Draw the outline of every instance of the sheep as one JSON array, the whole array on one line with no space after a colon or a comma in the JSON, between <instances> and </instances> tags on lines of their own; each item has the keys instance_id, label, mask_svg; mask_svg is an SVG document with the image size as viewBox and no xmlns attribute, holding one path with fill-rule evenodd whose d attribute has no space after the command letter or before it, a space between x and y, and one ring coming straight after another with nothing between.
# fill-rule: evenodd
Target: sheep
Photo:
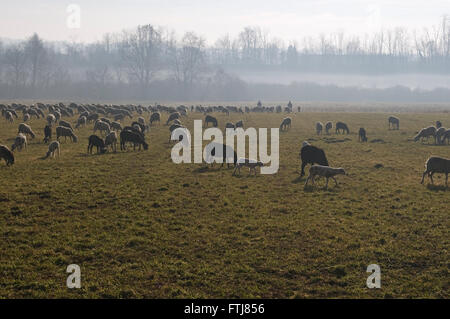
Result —
<instances>
[{"instance_id":1,"label":"sheep","mask_svg":"<svg viewBox=\"0 0 450 319\"><path fill-rule=\"evenodd\" d=\"M169 127L170 133L169 138L169 142L170 144L172 133L173 131L179 128L183 128L185 127L179 124L173 124ZM182 140L182 136L180 136L180 141Z\"/></svg>"},{"instance_id":2,"label":"sheep","mask_svg":"<svg viewBox=\"0 0 450 319\"><path fill-rule=\"evenodd\" d=\"M309 173L309 175L305 183L305 188L308 184L309 180L311 180L313 185L314 185L316 175L317 176L326 177L326 184L325 189L328 189L328 186L329 178L332 178L335 182L336 187L338 184L336 179L335 178L336 175L346 175L346 171L342 168L334 168L327 166L318 165L314 165L310 168Z\"/></svg>"},{"instance_id":3,"label":"sheep","mask_svg":"<svg viewBox=\"0 0 450 319\"><path fill-rule=\"evenodd\" d=\"M216 127L218 126L218 122L216 118L210 115L206 115L205 120L205 127L208 127L210 122L213 126Z\"/></svg>"},{"instance_id":4,"label":"sheep","mask_svg":"<svg viewBox=\"0 0 450 319\"><path fill-rule=\"evenodd\" d=\"M304 169L308 163L313 165L317 163L318 164L324 166L329 166L324 150L309 144L302 147L300 153L300 157L302 161L301 172L301 177L305 175Z\"/></svg>"},{"instance_id":5,"label":"sheep","mask_svg":"<svg viewBox=\"0 0 450 319\"><path fill-rule=\"evenodd\" d=\"M422 139L422 143L424 138L427 138L427 140L431 137L435 138L435 143L436 141L436 128L433 126L429 126L431 127L424 128L414 137L414 141L416 142L420 139Z\"/></svg>"},{"instance_id":6,"label":"sheep","mask_svg":"<svg viewBox=\"0 0 450 319\"><path fill-rule=\"evenodd\" d=\"M64 136L66 141L67 136L68 137L70 137L72 141L72 142L76 143L78 141L78 137L75 135L71 129L63 126L59 126L55 128L57 129L56 130L57 139L59 142L59 138L62 136Z\"/></svg>"},{"instance_id":7,"label":"sheep","mask_svg":"<svg viewBox=\"0 0 450 319\"><path fill-rule=\"evenodd\" d=\"M436 121L436 128L438 129L442 127L442 125L441 121L437 120L439 121Z\"/></svg>"},{"instance_id":8,"label":"sheep","mask_svg":"<svg viewBox=\"0 0 450 319\"><path fill-rule=\"evenodd\" d=\"M438 144L443 144L443 140L441 140L441 137L445 134L446 130L447 129L443 127L439 127L441 128L438 128L435 135L437 145Z\"/></svg>"},{"instance_id":9,"label":"sheep","mask_svg":"<svg viewBox=\"0 0 450 319\"><path fill-rule=\"evenodd\" d=\"M389 131L392 127L393 130L399 130L399 118L398 118L394 116L390 116L388 119L388 121Z\"/></svg>"},{"instance_id":10,"label":"sheep","mask_svg":"<svg viewBox=\"0 0 450 319\"><path fill-rule=\"evenodd\" d=\"M99 119L103 122L104 122L108 123L111 127L111 121L107 118L103 117Z\"/></svg>"},{"instance_id":11,"label":"sheep","mask_svg":"<svg viewBox=\"0 0 450 319\"><path fill-rule=\"evenodd\" d=\"M317 135L320 135L322 132L323 128L323 124L321 122L317 122L316 125L316 131Z\"/></svg>"},{"instance_id":12,"label":"sheep","mask_svg":"<svg viewBox=\"0 0 450 319\"><path fill-rule=\"evenodd\" d=\"M45 157L43 158L47 158L50 156L55 159L57 153L58 157L60 157L60 144L58 141L54 141L50 143L48 148L48 152L47 152Z\"/></svg>"},{"instance_id":13,"label":"sheep","mask_svg":"<svg viewBox=\"0 0 450 319\"><path fill-rule=\"evenodd\" d=\"M161 115L159 112L155 112L151 114L150 119L150 125L154 124L153 123L153 122L157 122L160 123Z\"/></svg>"},{"instance_id":14,"label":"sheep","mask_svg":"<svg viewBox=\"0 0 450 319\"><path fill-rule=\"evenodd\" d=\"M93 121L94 121L94 122L98 120L99 116L99 114L97 113L91 113L93 114L89 114L87 117L87 122L90 123Z\"/></svg>"},{"instance_id":15,"label":"sheep","mask_svg":"<svg viewBox=\"0 0 450 319\"><path fill-rule=\"evenodd\" d=\"M0 145L0 160L3 159L5 160L7 166L13 165L14 163L14 156L12 152L10 151L8 147L4 145Z\"/></svg>"},{"instance_id":16,"label":"sheep","mask_svg":"<svg viewBox=\"0 0 450 319\"><path fill-rule=\"evenodd\" d=\"M236 121L235 128L239 128L240 126L240 128L244 128L243 123L243 121L241 120L237 122Z\"/></svg>"},{"instance_id":17,"label":"sheep","mask_svg":"<svg viewBox=\"0 0 450 319\"><path fill-rule=\"evenodd\" d=\"M331 123L330 121L326 123L325 126L325 131L328 136L330 134L329 130L332 129L332 121Z\"/></svg>"},{"instance_id":18,"label":"sheep","mask_svg":"<svg viewBox=\"0 0 450 319\"><path fill-rule=\"evenodd\" d=\"M287 117L283 119L281 123L280 128L281 131L286 130L291 127L291 125L292 119L289 117Z\"/></svg>"},{"instance_id":19,"label":"sheep","mask_svg":"<svg viewBox=\"0 0 450 319\"><path fill-rule=\"evenodd\" d=\"M442 144L446 143L445 142L446 139L447 141L447 145L450 144L450 129L449 129L447 130L446 130L442 136Z\"/></svg>"},{"instance_id":20,"label":"sheep","mask_svg":"<svg viewBox=\"0 0 450 319\"><path fill-rule=\"evenodd\" d=\"M25 135L21 133L19 133L17 137L15 139L14 143L11 147L11 151L13 151L17 148L18 150L22 150L23 147L27 148L27 139Z\"/></svg>"},{"instance_id":21,"label":"sheep","mask_svg":"<svg viewBox=\"0 0 450 319\"><path fill-rule=\"evenodd\" d=\"M117 152L117 140L118 142L117 133L114 131L112 131L106 136L105 141L105 147L111 146L111 150L115 152Z\"/></svg>"},{"instance_id":22,"label":"sheep","mask_svg":"<svg viewBox=\"0 0 450 319\"><path fill-rule=\"evenodd\" d=\"M234 129L235 129L235 125L233 123L227 122L225 126L225 129L229 128Z\"/></svg>"},{"instance_id":23,"label":"sheep","mask_svg":"<svg viewBox=\"0 0 450 319\"><path fill-rule=\"evenodd\" d=\"M27 112L26 114L24 114L23 118L23 122L27 122L30 118L30 116Z\"/></svg>"},{"instance_id":24,"label":"sheep","mask_svg":"<svg viewBox=\"0 0 450 319\"><path fill-rule=\"evenodd\" d=\"M175 119L173 122L173 124L175 124L182 125L181 121L179 119Z\"/></svg>"},{"instance_id":25,"label":"sheep","mask_svg":"<svg viewBox=\"0 0 450 319\"><path fill-rule=\"evenodd\" d=\"M54 115L56 119L56 124L61 118L61 113L58 111L54 111L52 114Z\"/></svg>"},{"instance_id":26,"label":"sheep","mask_svg":"<svg viewBox=\"0 0 450 319\"><path fill-rule=\"evenodd\" d=\"M22 133L26 135L30 135L33 140L35 137L35 135L30 126L24 123L20 123L18 129L18 133Z\"/></svg>"},{"instance_id":27,"label":"sheep","mask_svg":"<svg viewBox=\"0 0 450 319\"><path fill-rule=\"evenodd\" d=\"M8 111L5 113L5 117L6 121L11 122L9 123L13 123L14 122L13 115L10 111Z\"/></svg>"},{"instance_id":28,"label":"sheep","mask_svg":"<svg viewBox=\"0 0 450 319\"><path fill-rule=\"evenodd\" d=\"M239 158L237 161L232 175L235 175L236 170L238 170L238 174L240 175L240 168L244 166L249 167L249 175L250 175L252 170L254 170L254 174L256 175L257 173L256 168L264 166L264 164L262 162L251 159L243 158Z\"/></svg>"},{"instance_id":29,"label":"sheep","mask_svg":"<svg viewBox=\"0 0 450 319\"><path fill-rule=\"evenodd\" d=\"M436 173L442 173L446 175L446 179L445 184L447 188L448 186L448 175L450 172L450 159L434 156L432 156L426 161L425 166L426 170L423 173L421 183L422 185L426 174L431 180L432 184L434 184L433 178L433 174Z\"/></svg>"},{"instance_id":30,"label":"sheep","mask_svg":"<svg viewBox=\"0 0 450 319\"><path fill-rule=\"evenodd\" d=\"M176 119L179 119L181 116L182 115L178 112L174 112L170 114L168 119L166 123L166 125L169 125L170 122Z\"/></svg>"},{"instance_id":31,"label":"sheep","mask_svg":"<svg viewBox=\"0 0 450 319\"><path fill-rule=\"evenodd\" d=\"M349 134L350 132L348 127L347 124L346 124L342 122L337 122L336 125L336 129L335 127L336 133L336 134L340 134L342 130L342 134L347 133L345 134Z\"/></svg>"},{"instance_id":32,"label":"sheep","mask_svg":"<svg viewBox=\"0 0 450 319\"><path fill-rule=\"evenodd\" d=\"M145 133L146 129L145 125L139 122L132 122L131 126L136 127L140 130L141 133Z\"/></svg>"},{"instance_id":33,"label":"sheep","mask_svg":"<svg viewBox=\"0 0 450 319\"><path fill-rule=\"evenodd\" d=\"M122 131L122 127L120 123L118 122L113 121L112 123L111 121L111 127L110 125L111 130L118 131Z\"/></svg>"},{"instance_id":34,"label":"sheep","mask_svg":"<svg viewBox=\"0 0 450 319\"><path fill-rule=\"evenodd\" d=\"M120 144L121 150L126 150L126 142L132 142L134 146L134 151L137 144L138 146L139 144L139 151L141 148L141 144L145 150L149 149L148 148L148 144L146 143L144 138L140 135L134 132L126 130L123 130L120 134Z\"/></svg>"},{"instance_id":35,"label":"sheep","mask_svg":"<svg viewBox=\"0 0 450 319\"><path fill-rule=\"evenodd\" d=\"M230 164L231 159L235 167L238 159L237 154L232 147L225 144L218 143L214 142L208 144L205 148L205 155L206 153L205 159L206 163L210 163L212 167L214 163L214 159L221 159L222 161L221 167L223 167L224 163L226 162L229 168ZM219 154L216 155L216 149L222 149L222 157L219 157Z\"/></svg>"},{"instance_id":36,"label":"sheep","mask_svg":"<svg viewBox=\"0 0 450 319\"><path fill-rule=\"evenodd\" d=\"M60 120L59 122L59 126L63 126L69 128L73 130L73 128L71 124L63 120Z\"/></svg>"},{"instance_id":37,"label":"sheep","mask_svg":"<svg viewBox=\"0 0 450 319\"><path fill-rule=\"evenodd\" d=\"M367 142L366 131L365 129L361 127L359 130L358 136L358 140L361 142Z\"/></svg>"},{"instance_id":38,"label":"sheep","mask_svg":"<svg viewBox=\"0 0 450 319\"><path fill-rule=\"evenodd\" d=\"M106 152L106 148L105 143L102 138L101 138L96 135L92 135L89 137L89 141L87 151L90 154L92 154L92 150L95 145L97 148L97 153L101 153L102 154Z\"/></svg>"},{"instance_id":39,"label":"sheep","mask_svg":"<svg viewBox=\"0 0 450 319\"><path fill-rule=\"evenodd\" d=\"M52 131L51 126L47 125L46 125L44 129L44 136L45 136L43 141L44 143L48 143L52 137Z\"/></svg>"},{"instance_id":40,"label":"sheep","mask_svg":"<svg viewBox=\"0 0 450 319\"><path fill-rule=\"evenodd\" d=\"M86 116L80 116L77 121L75 128L77 128L81 126L85 127L87 122L87 120Z\"/></svg>"},{"instance_id":41,"label":"sheep","mask_svg":"<svg viewBox=\"0 0 450 319\"><path fill-rule=\"evenodd\" d=\"M105 134L109 134L110 132L110 125L107 123L100 120L99 120L95 122L94 129L94 134L98 129L102 135Z\"/></svg>"},{"instance_id":42,"label":"sheep","mask_svg":"<svg viewBox=\"0 0 450 319\"><path fill-rule=\"evenodd\" d=\"M49 126L52 126L53 123L56 123L56 119L55 115L51 114L48 114L46 119Z\"/></svg>"}]
</instances>

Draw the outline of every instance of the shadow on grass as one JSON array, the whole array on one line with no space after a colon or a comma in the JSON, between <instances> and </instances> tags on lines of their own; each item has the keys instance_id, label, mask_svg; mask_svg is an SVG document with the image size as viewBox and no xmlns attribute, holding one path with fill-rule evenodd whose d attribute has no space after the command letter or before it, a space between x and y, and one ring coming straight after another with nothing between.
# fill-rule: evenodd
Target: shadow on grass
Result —
<instances>
[{"instance_id":1,"label":"shadow on grass","mask_svg":"<svg viewBox=\"0 0 450 319\"><path fill-rule=\"evenodd\" d=\"M441 185L427 184L427 186L426 186L428 190L433 191L444 191L444 192L448 190L448 187L444 186L446 185Z\"/></svg>"},{"instance_id":2,"label":"shadow on grass","mask_svg":"<svg viewBox=\"0 0 450 319\"><path fill-rule=\"evenodd\" d=\"M293 184L297 184L305 180L304 176L302 177L303 176L299 176L293 180L292 181Z\"/></svg>"},{"instance_id":3,"label":"shadow on grass","mask_svg":"<svg viewBox=\"0 0 450 319\"><path fill-rule=\"evenodd\" d=\"M197 168L193 170L193 173L199 174L209 172L217 172L221 170L230 170L235 168L233 167L227 167L225 164L222 168L220 165L218 167L204 166Z\"/></svg>"}]
</instances>

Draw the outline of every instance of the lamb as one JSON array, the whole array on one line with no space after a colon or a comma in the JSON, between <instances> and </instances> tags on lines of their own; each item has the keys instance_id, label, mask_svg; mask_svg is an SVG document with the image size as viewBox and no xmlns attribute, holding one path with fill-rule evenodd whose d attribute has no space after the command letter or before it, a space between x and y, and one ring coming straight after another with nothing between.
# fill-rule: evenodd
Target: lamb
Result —
<instances>
[{"instance_id":1,"label":"lamb","mask_svg":"<svg viewBox=\"0 0 450 319\"><path fill-rule=\"evenodd\" d=\"M76 143L78 140L77 136L75 135L71 129L63 126L58 126L56 129L57 140L59 141L60 136L64 136L66 141L67 136L68 137L70 137L72 141L72 142Z\"/></svg>"},{"instance_id":2,"label":"lamb","mask_svg":"<svg viewBox=\"0 0 450 319\"><path fill-rule=\"evenodd\" d=\"M25 135L21 133L19 133L17 137L15 139L14 143L11 148L11 151L13 151L17 148L18 150L22 150L23 147L27 148L27 139Z\"/></svg>"},{"instance_id":3,"label":"lamb","mask_svg":"<svg viewBox=\"0 0 450 319\"><path fill-rule=\"evenodd\" d=\"M77 121L75 128L77 128L81 126L85 127L87 122L87 120L86 116L80 116Z\"/></svg>"},{"instance_id":4,"label":"lamb","mask_svg":"<svg viewBox=\"0 0 450 319\"><path fill-rule=\"evenodd\" d=\"M102 154L106 152L106 148L105 143L102 138L101 138L96 135L92 135L89 137L89 141L87 151L90 154L92 154L92 150L95 145L97 148L97 153L101 153Z\"/></svg>"},{"instance_id":5,"label":"lamb","mask_svg":"<svg viewBox=\"0 0 450 319\"><path fill-rule=\"evenodd\" d=\"M283 119L281 125L280 124L280 129L281 131L286 130L291 127L291 125L292 119L289 117L287 117Z\"/></svg>"},{"instance_id":6,"label":"lamb","mask_svg":"<svg viewBox=\"0 0 450 319\"><path fill-rule=\"evenodd\" d=\"M126 130L123 130L120 134L120 144L121 150L126 150L126 142L130 142L133 143L135 150L136 145L139 145L139 151L141 148L141 144L146 151L148 148L148 144L146 143L144 138L140 135L134 132Z\"/></svg>"},{"instance_id":7,"label":"lamb","mask_svg":"<svg viewBox=\"0 0 450 319\"><path fill-rule=\"evenodd\" d=\"M151 126L153 122L157 122L160 123L161 115L159 112L154 112L156 113L152 113L150 117L150 124Z\"/></svg>"},{"instance_id":8,"label":"lamb","mask_svg":"<svg viewBox=\"0 0 450 319\"><path fill-rule=\"evenodd\" d=\"M399 118L398 118L394 116L390 116L388 119L389 131L392 127L393 130L399 130Z\"/></svg>"},{"instance_id":9,"label":"lamb","mask_svg":"<svg viewBox=\"0 0 450 319\"><path fill-rule=\"evenodd\" d=\"M206 115L205 120L205 127L208 127L210 122L213 126L216 127L218 126L218 122L216 118L210 115Z\"/></svg>"},{"instance_id":10,"label":"lamb","mask_svg":"<svg viewBox=\"0 0 450 319\"><path fill-rule=\"evenodd\" d=\"M30 126L24 123L20 123L18 129L18 133L22 133L26 135L30 135L33 140L35 137L35 135Z\"/></svg>"},{"instance_id":11,"label":"lamb","mask_svg":"<svg viewBox=\"0 0 450 319\"><path fill-rule=\"evenodd\" d=\"M346 124L342 122L337 122L336 125L336 134L340 134L342 130L342 134L347 133L345 134L349 134L350 133L347 124Z\"/></svg>"},{"instance_id":12,"label":"lamb","mask_svg":"<svg viewBox=\"0 0 450 319\"><path fill-rule=\"evenodd\" d=\"M328 189L328 184L329 178L332 178L335 182L336 187L338 184L336 179L335 178L336 175L346 175L345 169L341 168L334 168L326 166L318 165L313 165L310 169L308 178L306 180L305 187L307 186L310 179L312 180L312 184L314 185L316 175L317 176L326 177L326 184L325 189Z\"/></svg>"},{"instance_id":13,"label":"lamb","mask_svg":"<svg viewBox=\"0 0 450 319\"><path fill-rule=\"evenodd\" d=\"M450 172L450 159L442 158L443 157L432 156L426 161L425 165L426 169L423 173L421 183L422 185L426 174L431 180L432 184L434 184L433 178L433 174L436 173L442 173L446 175L446 180L445 184L447 188L448 186L448 175Z\"/></svg>"},{"instance_id":14,"label":"lamb","mask_svg":"<svg viewBox=\"0 0 450 319\"><path fill-rule=\"evenodd\" d=\"M5 160L7 166L13 165L14 163L14 156L12 152L10 151L8 147L4 145L0 145L0 160L3 159Z\"/></svg>"},{"instance_id":15,"label":"lamb","mask_svg":"<svg viewBox=\"0 0 450 319\"><path fill-rule=\"evenodd\" d=\"M322 132L323 128L323 124L321 122L317 122L316 125L316 131L317 135L320 135Z\"/></svg>"},{"instance_id":16,"label":"lamb","mask_svg":"<svg viewBox=\"0 0 450 319\"><path fill-rule=\"evenodd\" d=\"M44 143L48 143L52 137L52 131L51 126L47 125L46 125L44 129L44 136L45 136L43 141Z\"/></svg>"},{"instance_id":17,"label":"lamb","mask_svg":"<svg viewBox=\"0 0 450 319\"><path fill-rule=\"evenodd\" d=\"M428 141L429 137L434 137L436 143L436 128L433 126L429 126L431 127L424 128L414 137L414 141L416 142L420 139L422 139L422 143L424 138L427 138Z\"/></svg>"},{"instance_id":18,"label":"lamb","mask_svg":"<svg viewBox=\"0 0 450 319\"><path fill-rule=\"evenodd\" d=\"M244 166L249 167L249 175L250 175L252 170L254 170L254 174L256 175L256 168L264 166L264 165L262 162L251 159L243 158L239 158L236 163L235 168L232 175L235 175L236 170L238 170L238 174L240 175L240 168Z\"/></svg>"},{"instance_id":19,"label":"lamb","mask_svg":"<svg viewBox=\"0 0 450 319\"><path fill-rule=\"evenodd\" d=\"M365 129L361 127L359 130L359 135L358 140L362 142L367 142L366 131Z\"/></svg>"},{"instance_id":20,"label":"lamb","mask_svg":"<svg viewBox=\"0 0 450 319\"><path fill-rule=\"evenodd\" d=\"M55 158L57 153L58 157L60 157L60 144L58 141L54 141L49 144L48 151L45 157L46 158L48 158L50 156L53 158Z\"/></svg>"},{"instance_id":21,"label":"lamb","mask_svg":"<svg viewBox=\"0 0 450 319\"><path fill-rule=\"evenodd\" d=\"M94 129L94 134L98 129L102 135L105 134L109 134L111 129L109 124L100 120L99 120L95 122Z\"/></svg>"},{"instance_id":22,"label":"lamb","mask_svg":"<svg viewBox=\"0 0 450 319\"><path fill-rule=\"evenodd\" d=\"M325 153L322 149L319 148L312 145L306 145L301 148L300 155L302 161L301 172L301 177L305 175L304 169L308 163L313 165L317 163L318 164L324 166L329 166Z\"/></svg>"},{"instance_id":23,"label":"lamb","mask_svg":"<svg viewBox=\"0 0 450 319\"><path fill-rule=\"evenodd\" d=\"M332 121L331 123L330 121L326 123L325 126L325 130L327 135L331 134L330 133L329 130L332 129Z\"/></svg>"},{"instance_id":24,"label":"lamb","mask_svg":"<svg viewBox=\"0 0 450 319\"><path fill-rule=\"evenodd\" d=\"M117 152L117 140L118 142L117 133L114 131L112 131L106 136L105 141L105 147L111 146L112 151Z\"/></svg>"}]
</instances>

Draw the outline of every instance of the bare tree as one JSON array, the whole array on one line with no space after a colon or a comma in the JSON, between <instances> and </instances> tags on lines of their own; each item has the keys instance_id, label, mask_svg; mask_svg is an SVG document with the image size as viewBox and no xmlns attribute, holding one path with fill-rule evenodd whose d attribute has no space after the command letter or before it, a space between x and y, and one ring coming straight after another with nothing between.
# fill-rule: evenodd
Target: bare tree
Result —
<instances>
[{"instance_id":1,"label":"bare tree","mask_svg":"<svg viewBox=\"0 0 450 319\"><path fill-rule=\"evenodd\" d=\"M30 63L31 72L30 73L31 78L30 80L31 88L34 90L40 72L42 72L46 61L46 51L43 42L36 33L30 37L26 45L26 51L28 59Z\"/></svg>"},{"instance_id":2,"label":"bare tree","mask_svg":"<svg viewBox=\"0 0 450 319\"><path fill-rule=\"evenodd\" d=\"M27 77L27 71L26 66L27 62L27 58L24 45L22 42L21 44L13 45L6 49L5 54L5 60L6 72L10 81L10 82L17 92L20 88L25 86Z\"/></svg>"}]
</instances>

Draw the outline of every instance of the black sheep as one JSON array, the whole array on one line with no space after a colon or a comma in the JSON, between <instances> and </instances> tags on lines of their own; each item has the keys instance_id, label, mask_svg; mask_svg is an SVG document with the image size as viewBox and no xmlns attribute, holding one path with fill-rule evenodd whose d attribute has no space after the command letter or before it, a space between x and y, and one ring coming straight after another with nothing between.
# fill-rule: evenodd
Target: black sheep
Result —
<instances>
[{"instance_id":1,"label":"black sheep","mask_svg":"<svg viewBox=\"0 0 450 319\"><path fill-rule=\"evenodd\" d=\"M363 142L367 142L366 131L364 128L360 128L359 131L359 141Z\"/></svg>"},{"instance_id":2,"label":"black sheep","mask_svg":"<svg viewBox=\"0 0 450 319\"><path fill-rule=\"evenodd\" d=\"M313 164L311 165L318 164L324 166L329 166L325 153L323 150L317 147L310 145L306 145L304 146L303 146L300 152L300 156L302 161L301 173L301 177L305 175L304 169L307 164Z\"/></svg>"},{"instance_id":3,"label":"black sheep","mask_svg":"<svg viewBox=\"0 0 450 319\"><path fill-rule=\"evenodd\" d=\"M47 125L46 125L44 129L44 136L45 136L43 141L45 142L43 143L47 143L51 140L52 136L52 131L51 126Z\"/></svg>"},{"instance_id":4,"label":"black sheep","mask_svg":"<svg viewBox=\"0 0 450 319\"><path fill-rule=\"evenodd\" d=\"M131 131L127 130L123 130L120 134L120 144L121 150L126 150L126 143L129 142L133 143L135 149L136 145L139 145L139 150L141 149L141 145L143 146L144 150L148 150L148 145L145 141L145 140L141 135Z\"/></svg>"},{"instance_id":5,"label":"black sheep","mask_svg":"<svg viewBox=\"0 0 450 319\"><path fill-rule=\"evenodd\" d=\"M95 145L97 148L97 153L101 153L102 154L106 152L106 147L103 139L99 137L96 135L91 135L89 138L89 142L87 152L88 150L88 153L92 154L92 149Z\"/></svg>"}]
</instances>

